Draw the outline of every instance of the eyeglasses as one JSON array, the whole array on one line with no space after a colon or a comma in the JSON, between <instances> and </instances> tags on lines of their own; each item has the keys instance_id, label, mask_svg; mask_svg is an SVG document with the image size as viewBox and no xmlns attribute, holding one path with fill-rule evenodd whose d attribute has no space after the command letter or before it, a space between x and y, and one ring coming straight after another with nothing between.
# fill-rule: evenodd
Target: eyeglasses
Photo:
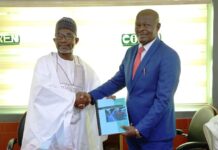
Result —
<instances>
[{"instance_id":1,"label":"eyeglasses","mask_svg":"<svg viewBox=\"0 0 218 150\"><path fill-rule=\"evenodd\" d=\"M63 39L67 41L71 41L72 40L77 37L75 36L77 35L69 34L58 33L55 38L57 41L62 41Z\"/></svg>"}]
</instances>

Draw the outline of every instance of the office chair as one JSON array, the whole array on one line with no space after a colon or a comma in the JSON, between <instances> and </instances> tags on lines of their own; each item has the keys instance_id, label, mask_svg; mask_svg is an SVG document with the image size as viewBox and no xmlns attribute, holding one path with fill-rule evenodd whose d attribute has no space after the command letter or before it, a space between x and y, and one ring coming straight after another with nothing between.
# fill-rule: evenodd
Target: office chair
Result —
<instances>
[{"instance_id":1,"label":"office chair","mask_svg":"<svg viewBox=\"0 0 218 150\"><path fill-rule=\"evenodd\" d=\"M189 126L188 132L186 135L181 129L177 129L177 135L181 135L187 138L187 142L184 143L180 145L175 149L177 150L190 150L194 149L203 150L209 150L209 148L208 144L204 135L203 129L203 125L208 122L211 118L215 116L217 113L216 109L212 106L211 105L207 105L205 106L204 106L197 111L195 112L194 116L193 116Z\"/></svg>"},{"instance_id":2,"label":"office chair","mask_svg":"<svg viewBox=\"0 0 218 150\"><path fill-rule=\"evenodd\" d=\"M17 138L14 138L10 139L7 145L7 150L12 150L14 149L14 145L17 144L18 144L19 148L20 146L21 148L23 135L24 127L25 123L26 115L27 112L25 112L22 117L19 123L18 127Z\"/></svg>"}]
</instances>

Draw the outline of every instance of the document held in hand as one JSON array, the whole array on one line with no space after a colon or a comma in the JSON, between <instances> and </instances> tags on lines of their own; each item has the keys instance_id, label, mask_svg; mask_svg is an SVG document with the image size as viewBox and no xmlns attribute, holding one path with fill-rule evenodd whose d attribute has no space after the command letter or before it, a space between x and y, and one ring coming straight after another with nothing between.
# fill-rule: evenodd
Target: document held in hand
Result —
<instances>
[{"instance_id":1,"label":"document held in hand","mask_svg":"<svg viewBox=\"0 0 218 150\"><path fill-rule=\"evenodd\" d=\"M97 119L98 123L99 135L106 135L117 134L125 132L125 130L120 127L124 125L126 126L129 126L129 120L127 111L126 102L125 98L119 98L114 100L112 99L102 98L104 99L97 100L96 103L96 109Z\"/></svg>"}]
</instances>

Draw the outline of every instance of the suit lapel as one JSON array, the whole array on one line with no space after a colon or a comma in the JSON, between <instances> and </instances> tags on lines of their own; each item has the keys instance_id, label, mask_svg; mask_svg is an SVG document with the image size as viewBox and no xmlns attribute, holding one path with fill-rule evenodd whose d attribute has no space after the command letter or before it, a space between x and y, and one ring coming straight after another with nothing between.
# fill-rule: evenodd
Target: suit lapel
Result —
<instances>
[{"instance_id":1,"label":"suit lapel","mask_svg":"<svg viewBox=\"0 0 218 150\"><path fill-rule=\"evenodd\" d=\"M134 79L132 81L132 70L131 73L130 78L131 84L129 93L131 91L137 82L140 76L146 74L146 67L148 64L150 60L157 50L158 45L159 46L160 41L161 40L157 39L156 40L152 45L145 55L136 72ZM132 61L131 64L131 70L133 66L135 56L137 54L135 53L134 53L135 55L133 55L134 57L132 57L133 60L130 61Z\"/></svg>"},{"instance_id":2,"label":"suit lapel","mask_svg":"<svg viewBox=\"0 0 218 150\"><path fill-rule=\"evenodd\" d=\"M129 59L130 63L129 61L129 67L127 69L127 77L128 85L126 86L131 87L132 85L132 75L134 60L135 58L137 53L138 45L137 45L133 47L132 47L130 51L130 55L129 53L130 57L129 55L130 61Z\"/></svg>"}]
</instances>

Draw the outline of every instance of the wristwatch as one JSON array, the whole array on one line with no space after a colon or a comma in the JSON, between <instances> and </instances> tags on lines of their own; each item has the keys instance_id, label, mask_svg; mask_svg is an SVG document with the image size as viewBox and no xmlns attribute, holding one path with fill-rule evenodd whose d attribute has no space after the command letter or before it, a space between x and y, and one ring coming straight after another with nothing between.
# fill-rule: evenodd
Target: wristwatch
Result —
<instances>
[{"instance_id":1,"label":"wristwatch","mask_svg":"<svg viewBox=\"0 0 218 150\"><path fill-rule=\"evenodd\" d=\"M137 128L135 128L136 138L141 138L141 136Z\"/></svg>"}]
</instances>

